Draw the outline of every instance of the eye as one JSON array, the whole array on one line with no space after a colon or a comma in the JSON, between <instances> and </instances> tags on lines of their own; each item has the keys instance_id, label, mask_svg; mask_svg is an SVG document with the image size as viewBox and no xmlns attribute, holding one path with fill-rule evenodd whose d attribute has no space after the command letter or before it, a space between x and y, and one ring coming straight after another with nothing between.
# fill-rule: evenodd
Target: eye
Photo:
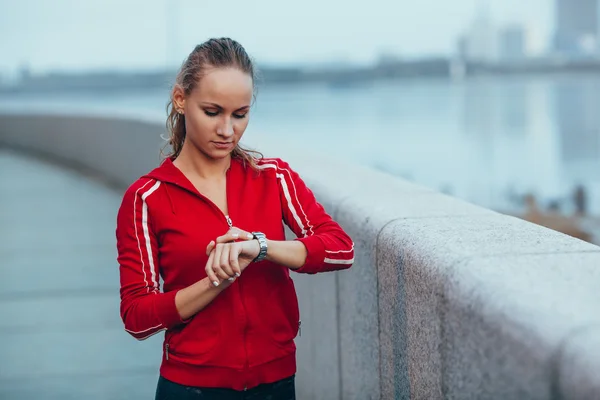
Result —
<instances>
[{"instance_id":1,"label":"eye","mask_svg":"<svg viewBox=\"0 0 600 400\"><path fill-rule=\"evenodd\" d=\"M247 113L243 113L245 114L233 114L233 117L238 119L242 119L246 117L247 115Z\"/></svg>"},{"instance_id":2,"label":"eye","mask_svg":"<svg viewBox=\"0 0 600 400\"><path fill-rule=\"evenodd\" d=\"M218 115L218 112L213 112L206 110L204 111L207 116L213 117Z\"/></svg>"}]
</instances>

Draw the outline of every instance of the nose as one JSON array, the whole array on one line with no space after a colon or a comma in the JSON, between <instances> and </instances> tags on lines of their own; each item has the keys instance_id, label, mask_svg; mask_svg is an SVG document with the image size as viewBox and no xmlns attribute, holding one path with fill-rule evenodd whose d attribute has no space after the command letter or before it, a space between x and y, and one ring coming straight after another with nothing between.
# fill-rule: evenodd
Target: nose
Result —
<instances>
[{"instance_id":1,"label":"nose","mask_svg":"<svg viewBox=\"0 0 600 400\"><path fill-rule=\"evenodd\" d=\"M228 138L234 135L234 128L231 119L227 118L222 125L218 127L217 132L218 135Z\"/></svg>"}]
</instances>

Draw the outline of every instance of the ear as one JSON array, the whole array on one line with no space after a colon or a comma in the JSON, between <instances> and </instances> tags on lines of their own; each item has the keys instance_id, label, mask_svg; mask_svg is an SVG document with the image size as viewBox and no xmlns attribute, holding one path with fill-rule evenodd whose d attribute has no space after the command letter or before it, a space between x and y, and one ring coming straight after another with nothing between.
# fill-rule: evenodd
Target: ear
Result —
<instances>
[{"instance_id":1,"label":"ear","mask_svg":"<svg viewBox=\"0 0 600 400\"><path fill-rule=\"evenodd\" d=\"M186 100L185 93L182 87L178 84L176 84L173 88L172 92L173 104L174 108L177 110L181 110L181 111L185 110L185 104Z\"/></svg>"}]
</instances>

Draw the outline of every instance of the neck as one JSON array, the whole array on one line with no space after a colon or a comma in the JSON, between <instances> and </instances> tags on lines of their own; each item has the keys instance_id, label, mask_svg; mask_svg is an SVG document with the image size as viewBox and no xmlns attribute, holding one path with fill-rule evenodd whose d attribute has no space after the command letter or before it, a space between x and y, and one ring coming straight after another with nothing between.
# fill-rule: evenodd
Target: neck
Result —
<instances>
[{"instance_id":1,"label":"neck","mask_svg":"<svg viewBox=\"0 0 600 400\"><path fill-rule=\"evenodd\" d=\"M212 159L198 150L192 145L186 143L174 162L175 167L176 166L186 174L191 174L202 179L210 180L219 179L225 176L231 164L231 155L222 159Z\"/></svg>"}]
</instances>

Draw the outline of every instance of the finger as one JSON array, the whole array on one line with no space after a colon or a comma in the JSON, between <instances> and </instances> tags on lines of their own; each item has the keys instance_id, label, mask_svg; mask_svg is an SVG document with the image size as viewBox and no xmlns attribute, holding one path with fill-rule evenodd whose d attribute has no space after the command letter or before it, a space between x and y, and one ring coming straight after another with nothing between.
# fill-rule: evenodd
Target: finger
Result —
<instances>
[{"instance_id":1,"label":"finger","mask_svg":"<svg viewBox=\"0 0 600 400\"><path fill-rule=\"evenodd\" d=\"M246 231L240 229L236 227L232 227L226 234L221 236L216 239L217 243L225 243L232 242L238 240L249 240L253 239L253 235Z\"/></svg>"},{"instance_id":2,"label":"finger","mask_svg":"<svg viewBox=\"0 0 600 400\"><path fill-rule=\"evenodd\" d=\"M251 240L254 238L253 234L249 232L238 228L233 228L236 229L237 229L240 240Z\"/></svg>"},{"instance_id":3,"label":"finger","mask_svg":"<svg viewBox=\"0 0 600 400\"><path fill-rule=\"evenodd\" d=\"M240 277L241 273L241 269L239 263L239 256L241 252L241 247L240 245L236 245L234 246L230 246L232 247L229 253L229 263L233 272L234 272L235 277Z\"/></svg>"},{"instance_id":4,"label":"finger","mask_svg":"<svg viewBox=\"0 0 600 400\"><path fill-rule=\"evenodd\" d=\"M213 262L215 253L211 252L208 259L205 269L207 276L214 287L218 286L220 282L213 270Z\"/></svg>"},{"instance_id":5,"label":"finger","mask_svg":"<svg viewBox=\"0 0 600 400\"><path fill-rule=\"evenodd\" d=\"M218 244L222 243L226 243L233 242L240 239L238 231L233 228L225 234L217 238L216 241Z\"/></svg>"},{"instance_id":6,"label":"finger","mask_svg":"<svg viewBox=\"0 0 600 400\"><path fill-rule=\"evenodd\" d=\"M221 269L228 275L228 279L235 276L235 274L232 269L230 263L231 244L227 244L223 246L223 251L221 252L220 265Z\"/></svg>"},{"instance_id":7,"label":"finger","mask_svg":"<svg viewBox=\"0 0 600 400\"><path fill-rule=\"evenodd\" d=\"M207 256L210 255L210 254L216 245L214 241L211 241L208 245L206 250L206 254Z\"/></svg>"},{"instance_id":8,"label":"finger","mask_svg":"<svg viewBox=\"0 0 600 400\"><path fill-rule=\"evenodd\" d=\"M217 277L223 280L227 280L230 276L221 268L221 257L223 250L224 245L222 244L217 244L215 251L215 255L213 261L213 267L212 267Z\"/></svg>"}]
</instances>

